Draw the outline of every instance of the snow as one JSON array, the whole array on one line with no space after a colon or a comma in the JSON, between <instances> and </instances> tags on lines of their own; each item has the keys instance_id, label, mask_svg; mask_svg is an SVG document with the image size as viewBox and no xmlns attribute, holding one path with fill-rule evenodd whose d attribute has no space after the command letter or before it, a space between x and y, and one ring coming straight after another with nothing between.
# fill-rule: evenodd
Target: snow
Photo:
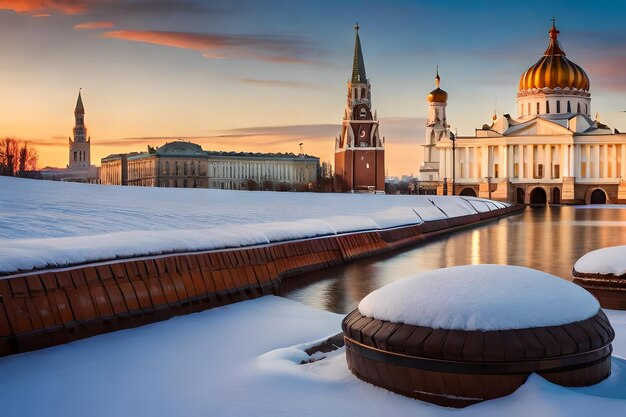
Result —
<instances>
[{"instance_id":1,"label":"snow","mask_svg":"<svg viewBox=\"0 0 626 417\"><path fill-rule=\"evenodd\" d=\"M227 248L359 231L395 227L492 210L505 204L476 198L418 196L259 192L193 189L105 186L0 177L0 274L49 266L63 266L110 259L178 252Z\"/></svg>"},{"instance_id":2,"label":"snow","mask_svg":"<svg viewBox=\"0 0 626 417\"><path fill-rule=\"evenodd\" d=\"M436 328L463 330L506 330L559 325L584 320L597 314L600 307L598 301L584 289L566 280L543 272L523 267L503 265L465 265L424 272L389 284L370 293L359 303L358 308L363 315L383 320Z\"/></svg>"},{"instance_id":3,"label":"snow","mask_svg":"<svg viewBox=\"0 0 626 417\"><path fill-rule=\"evenodd\" d=\"M555 385L534 374L512 395L461 409L449 409L400 396L357 379L347 370L344 349L325 354L326 358L306 365L298 365L307 356L304 350L315 342L340 331L342 316L308 307L282 298L269 296L141 327L99 336L34 352L0 358L0 399L3 417L37 416L204 416L236 417L247 416L267 417L294 416L364 416L397 415L487 417L557 416L584 417L601 413L608 416L622 415L626 405L626 362L618 357L626 355L626 324L626 312L606 311L617 332L611 377L593 387L569 388Z\"/></svg>"},{"instance_id":4,"label":"snow","mask_svg":"<svg viewBox=\"0 0 626 417\"><path fill-rule=\"evenodd\" d=\"M580 273L594 274L611 275L620 276L626 274L626 245L617 246L598 249L590 252L581 257L574 265L574 270Z\"/></svg>"}]
</instances>

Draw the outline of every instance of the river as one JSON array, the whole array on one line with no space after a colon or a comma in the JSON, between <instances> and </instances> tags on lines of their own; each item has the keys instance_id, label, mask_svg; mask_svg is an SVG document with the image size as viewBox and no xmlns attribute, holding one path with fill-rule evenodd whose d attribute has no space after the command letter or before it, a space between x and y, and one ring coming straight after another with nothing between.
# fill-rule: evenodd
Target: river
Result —
<instances>
[{"instance_id":1,"label":"river","mask_svg":"<svg viewBox=\"0 0 626 417\"><path fill-rule=\"evenodd\" d=\"M411 248L361 260L288 279L281 285L281 296L318 308L338 313L347 313L356 307L359 301L370 292L396 280L424 271L451 266L483 263L518 265L541 270L566 279L571 279L571 271L576 260L589 251L604 247L626 244L626 206L565 206L561 207L528 208L521 214L511 216L476 227L450 233L427 241Z\"/></svg>"}]
</instances>

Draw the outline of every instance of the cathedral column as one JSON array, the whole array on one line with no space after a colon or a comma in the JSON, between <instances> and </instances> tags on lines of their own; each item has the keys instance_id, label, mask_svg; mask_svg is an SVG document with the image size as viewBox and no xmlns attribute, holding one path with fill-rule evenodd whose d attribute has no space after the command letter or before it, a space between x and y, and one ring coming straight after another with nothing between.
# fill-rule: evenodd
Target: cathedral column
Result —
<instances>
[{"instance_id":1,"label":"cathedral column","mask_svg":"<svg viewBox=\"0 0 626 417\"><path fill-rule=\"evenodd\" d=\"M602 174L602 178L608 178L608 144L604 144L603 146L602 144ZM600 161L600 156L598 158Z\"/></svg>"},{"instance_id":2,"label":"cathedral column","mask_svg":"<svg viewBox=\"0 0 626 417\"><path fill-rule=\"evenodd\" d=\"M464 150L465 158L464 156L463 172L462 176L465 180L469 179L470 175L470 162L469 157L470 155L470 151L469 147L465 147Z\"/></svg>"},{"instance_id":3,"label":"cathedral column","mask_svg":"<svg viewBox=\"0 0 626 417\"><path fill-rule=\"evenodd\" d=\"M569 145L560 145L561 147L561 156L563 169L561 175L561 177L568 177L570 176L569 171L570 167L569 162Z\"/></svg>"},{"instance_id":4,"label":"cathedral column","mask_svg":"<svg viewBox=\"0 0 626 417\"><path fill-rule=\"evenodd\" d=\"M594 162L595 162L594 166L593 177L596 178L600 178L600 147L601 146L598 145L594 146Z\"/></svg>"},{"instance_id":5,"label":"cathedral column","mask_svg":"<svg viewBox=\"0 0 626 417\"><path fill-rule=\"evenodd\" d=\"M544 178L551 179L552 179L553 175L552 164L552 146L551 144L547 144L545 145L544 156Z\"/></svg>"},{"instance_id":6,"label":"cathedral column","mask_svg":"<svg viewBox=\"0 0 626 417\"><path fill-rule=\"evenodd\" d=\"M592 175L591 170L591 165L592 167L591 160L591 146L589 145L580 145L584 147L584 151L586 156L586 162L587 168L586 166L585 178L591 178Z\"/></svg>"},{"instance_id":7,"label":"cathedral column","mask_svg":"<svg viewBox=\"0 0 626 417\"><path fill-rule=\"evenodd\" d=\"M620 168L621 173L620 174L622 181L626 181L626 143L624 143L620 145L621 149L621 170Z\"/></svg>"},{"instance_id":8,"label":"cathedral column","mask_svg":"<svg viewBox=\"0 0 626 417\"><path fill-rule=\"evenodd\" d=\"M534 152L533 145L526 145L527 157L527 164L528 162L527 171L527 178L532 179L534 178Z\"/></svg>"},{"instance_id":9,"label":"cathedral column","mask_svg":"<svg viewBox=\"0 0 626 417\"><path fill-rule=\"evenodd\" d=\"M502 178L503 177L507 177L509 166L509 147L505 145L498 145L498 162L500 166L498 170L498 177Z\"/></svg>"}]
</instances>

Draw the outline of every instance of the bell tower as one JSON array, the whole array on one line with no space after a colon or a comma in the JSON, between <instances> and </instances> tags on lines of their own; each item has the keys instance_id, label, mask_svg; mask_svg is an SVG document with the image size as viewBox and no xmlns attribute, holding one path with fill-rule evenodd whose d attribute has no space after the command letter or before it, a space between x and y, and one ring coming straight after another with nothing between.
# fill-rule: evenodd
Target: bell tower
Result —
<instances>
[{"instance_id":1,"label":"bell tower","mask_svg":"<svg viewBox=\"0 0 626 417\"><path fill-rule=\"evenodd\" d=\"M365 67L359 35L359 28L358 23L355 27L355 46L353 62L352 75L347 85L347 98L341 131L335 142L335 173L334 184L336 192L367 192L384 193L385 188L384 179L384 139L379 136L379 125L376 112L372 113L371 102L371 85L366 76Z\"/></svg>"},{"instance_id":2,"label":"bell tower","mask_svg":"<svg viewBox=\"0 0 626 417\"><path fill-rule=\"evenodd\" d=\"M426 129L425 133L424 156L423 164L420 168L420 181L439 181L439 169L440 161L439 152L436 146L438 142L449 137L449 126L447 122L446 110L448 95L445 91L440 88L441 79L439 75L437 66L435 81L436 88L428 94L427 99L429 106L429 111Z\"/></svg>"},{"instance_id":3,"label":"bell tower","mask_svg":"<svg viewBox=\"0 0 626 417\"><path fill-rule=\"evenodd\" d=\"M75 117L75 126L73 130L74 140L68 137L69 145L69 158L68 169L73 170L79 170L88 169L90 166L90 138L87 138L87 130L84 121L85 112L83 104L80 89L74 113Z\"/></svg>"}]
</instances>

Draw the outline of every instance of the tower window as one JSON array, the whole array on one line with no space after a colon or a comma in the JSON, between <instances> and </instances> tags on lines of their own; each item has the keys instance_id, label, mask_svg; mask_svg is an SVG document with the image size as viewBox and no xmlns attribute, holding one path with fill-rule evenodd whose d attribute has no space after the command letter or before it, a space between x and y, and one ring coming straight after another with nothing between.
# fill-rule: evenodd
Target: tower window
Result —
<instances>
[{"instance_id":1,"label":"tower window","mask_svg":"<svg viewBox=\"0 0 626 417\"><path fill-rule=\"evenodd\" d=\"M77 151L74 151L73 156L73 161L76 162L77 160Z\"/></svg>"},{"instance_id":2,"label":"tower window","mask_svg":"<svg viewBox=\"0 0 626 417\"><path fill-rule=\"evenodd\" d=\"M179 175L179 168L178 163L176 160L174 167L174 175Z\"/></svg>"},{"instance_id":3,"label":"tower window","mask_svg":"<svg viewBox=\"0 0 626 417\"><path fill-rule=\"evenodd\" d=\"M567 106L567 113L571 113L571 104L569 100L568 99Z\"/></svg>"},{"instance_id":4,"label":"tower window","mask_svg":"<svg viewBox=\"0 0 626 417\"><path fill-rule=\"evenodd\" d=\"M366 89L364 88L362 88L361 91L361 98L363 99L367 97Z\"/></svg>"},{"instance_id":5,"label":"tower window","mask_svg":"<svg viewBox=\"0 0 626 417\"><path fill-rule=\"evenodd\" d=\"M550 112L549 101L546 101L546 114L549 114Z\"/></svg>"},{"instance_id":6,"label":"tower window","mask_svg":"<svg viewBox=\"0 0 626 417\"><path fill-rule=\"evenodd\" d=\"M581 113L581 107L579 102L577 105L577 113Z\"/></svg>"},{"instance_id":7,"label":"tower window","mask_svg":"<svg viewBox=\"0 0 626 417\"><path fill-rule=\"evenodd\" d=\"M540 104L538 101L536 104L536 114L539 114L540 112Z\"/></svg>"},{"instance_id":8,"label":"tower window","mask_svg":"<svg viewBox=\"0 0 626 417\"><path fill-rule=\"evenodd\" d=\"M588 106L589 105L585 104L585 113L588 114L589 114L588 110Z\"/></svg>"},{"instance_id":9,"label":"tower window","mask_svg":"<svg viewBox=\"0 0 626 417\"><path fill-rule=\"evenodd\" d=\"M186 161L184 164L184 174L185 176L188 175L188 166Z\"/></svg>"},{"instance_id":10,"label":"tower window","mask_svg":"<svg viewBox=\"0 0 626 417\"><path fill-rule=\"evenodd\" d=\"M560 100L556 102L556 104L557 114L561 112L560 105Z\"/></svg>"}]
</instances>

